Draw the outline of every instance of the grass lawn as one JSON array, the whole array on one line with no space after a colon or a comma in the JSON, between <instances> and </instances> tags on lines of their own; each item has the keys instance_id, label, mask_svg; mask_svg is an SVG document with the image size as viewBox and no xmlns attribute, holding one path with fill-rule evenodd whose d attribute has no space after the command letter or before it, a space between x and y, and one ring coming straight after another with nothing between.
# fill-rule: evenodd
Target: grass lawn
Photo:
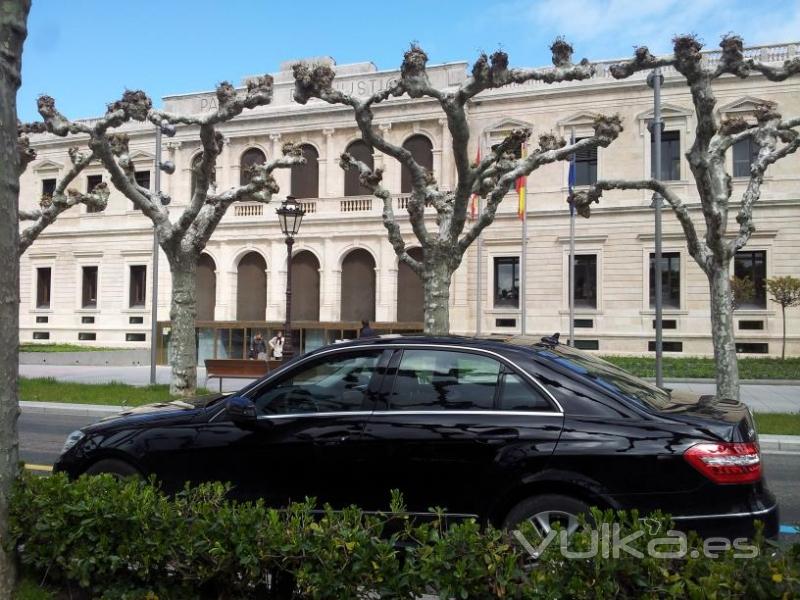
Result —
<instances>
[{"instance_id":1,"label":"grass lawn","mask_svg":"<svg viewBox=\"0 0 800 600\"><path fill-rule=\"evenodd\" d=\"M19 384L20 390L19 399L26 401L37 401L108 405L120 405L137 406L152 403L169 401L174 398L169 395L169 385L158 385L141 387L115 382L103 384L90 384L58 381L53 378L20 378ZM207 389L199 388L196 394L201 395L210 393Z\"/></svg>"},{"instance_id":2,"label":"grass lawn","mask_svg":"<svg viewBox=\"0 0 800 600\"><path fill-rule=\"evenodd\" d=\"M15 596L16 600L55 600L56 596L49 589L41 587L31 579L27 578L23 578L20 582Z\"/></svg>"},{"instance_id":3,"label":"grass lawn","mask_svg":"<svg viewBox=\"0 0 800 600\"><path fill-rule=\"evenodd\" d=\"M800 379L800 358L795 357L783 360L776 358L740 358L738 362L740 379ZM683 358L675 357L664 357L663 370L665 379L674 378L702 378L715 379L715 374L713 358L687 357ZM602 356L602 358L617 365L634 374L641 377L655 377L655 357Z\"/></svg>"},{"instance_id":4,"label":"grass lawn","mask_svg":"<svg viewBox=\"0 0 800 600\"><path fill-rule=\"evenodd\" d=\"M86 352L105 351L122 350L122 348L84 346L65 343L42 344L38 343L20 343L20 352Z\"/></svg>"},{"instance_id":5,"label":"grass lawn","mask_svg":"<svg viewBox=\"0 0 800 600\"><path fill-rule=\"evenodd\" d=\"M759 434L790 435L800 435L800 413L757 413L754 415Z\"/></svg>"}]
</instances>

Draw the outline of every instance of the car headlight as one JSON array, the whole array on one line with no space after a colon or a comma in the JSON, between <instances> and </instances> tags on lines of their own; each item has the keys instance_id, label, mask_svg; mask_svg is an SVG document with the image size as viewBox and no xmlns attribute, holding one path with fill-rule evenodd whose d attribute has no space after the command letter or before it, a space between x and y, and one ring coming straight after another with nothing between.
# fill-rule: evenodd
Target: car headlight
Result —
<instances>
[{"instance_id":1,"label":"car headlight","mask_svg":"<svg viewBox=\"0 0 800 600\"><path fill-rule=\"evenodd\" d=\"M67 452L79 442L86 435L80 430L76 430L69 434L64 444L61 454L63 454Z\"/></svg>"}]
</instances>

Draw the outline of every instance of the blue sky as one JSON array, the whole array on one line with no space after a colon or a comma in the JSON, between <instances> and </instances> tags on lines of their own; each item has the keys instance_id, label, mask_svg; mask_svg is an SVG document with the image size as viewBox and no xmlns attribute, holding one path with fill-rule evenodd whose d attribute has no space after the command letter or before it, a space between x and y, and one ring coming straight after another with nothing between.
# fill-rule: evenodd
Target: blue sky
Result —
<instances>
[{"instance_id":1,"label":"blue sky","mask_svg":"<svg viewBox=\"0 0 800 600\"><path fill-rule=\"evenodd\" d=\"M381 69L398 67L409 41L419 41L434 63L473 59L481 50L490 51L502 45L516 66L541 66L549 63L548 45L556 35L564 35L574 45L577 56L597 60L629 56L634 45L646 44L654 51L666 52L673 33L697 32L708 46L716 46L722 33L733 31L743 35L747 44L800 41L800 0L758 2L753 0L559 0L553 1L393 0L359 2L238 0L33 0L23 60L23 83L17 109L22 120L36 120L35 98L44 92L55 97L61 110L72 119L102 114L106 103L119 97L124 88L143 89L159 104L163 95L211 89L224 79L238 84L243 76L275 71L282 61L321 55L332 55L339 64L372 60Z\"/></svg>"}]
</instances>

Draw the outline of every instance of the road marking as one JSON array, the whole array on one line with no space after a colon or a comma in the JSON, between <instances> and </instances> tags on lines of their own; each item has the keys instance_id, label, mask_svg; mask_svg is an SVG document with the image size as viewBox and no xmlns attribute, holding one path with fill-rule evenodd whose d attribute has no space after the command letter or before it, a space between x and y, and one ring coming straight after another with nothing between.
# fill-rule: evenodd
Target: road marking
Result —
<instances>
[{"instance_id":1,"label":"road marking","mask_svg":"<svg viewBox=\"0 0 800 600\"><path fill-rule=\"evenodd\" d=\"M800 530L797 526L791 525L780 525L780 533L787 534L800 534Z\"/></svg>"},{"instance_id":2,"label":"road marking","mask_svg":"<svg viewBox=\"0 0 800 600\"><path fill-rule=\"evenodd\" d=\"M29 464L25 464L25 468L33 471L37 471L52 472L53 468L52 466L48 465Z\"/></svg>"}]
</instances>

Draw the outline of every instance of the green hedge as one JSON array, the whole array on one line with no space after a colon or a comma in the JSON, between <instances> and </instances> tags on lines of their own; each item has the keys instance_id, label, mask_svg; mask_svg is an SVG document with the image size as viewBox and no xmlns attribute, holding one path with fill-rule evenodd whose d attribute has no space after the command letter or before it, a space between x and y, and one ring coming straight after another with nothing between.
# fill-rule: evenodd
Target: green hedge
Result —
<instances>
[{"instance_id":1,"label":"green hedge","mask_svg":"<svg viewBox=\"0 0 800 600\"><path fill-rule=\"evenodd\" d=\"M106 475L69 482L62 474L44 478L26 475L20 480L12 500L10 546L15 547L24 570L58 589L108 599L222 598L373 598L412 599L424 593L459 599L510 598L791 598L800 595L800 545L781 553L759 541L759 557L737 560L729 550L718 558L640 559L623 553L619 558L565 559L554 543L535 562L512 534L466 522L445 527L442 513L430 523L415 523L403 514L402 500L395 494L391 503L392 515L367 515L354 508L339 512L327 509L315 515L311 501L282 510L267 509L260 503L233 503L225 499L226 487L220 484L204 485L168 498L146 481L119 482ZM636 514L597 513L593 515L597 526L614 521L623 524L622 535L644 530L637 547L644 548L657 529L669 527L668 518L640 520ZM578 533L569 540L573 549L587 549L592 541L588 533ZM700 541L690 537L690 548L700 548Z\"/></svg>"}]
</instances>

